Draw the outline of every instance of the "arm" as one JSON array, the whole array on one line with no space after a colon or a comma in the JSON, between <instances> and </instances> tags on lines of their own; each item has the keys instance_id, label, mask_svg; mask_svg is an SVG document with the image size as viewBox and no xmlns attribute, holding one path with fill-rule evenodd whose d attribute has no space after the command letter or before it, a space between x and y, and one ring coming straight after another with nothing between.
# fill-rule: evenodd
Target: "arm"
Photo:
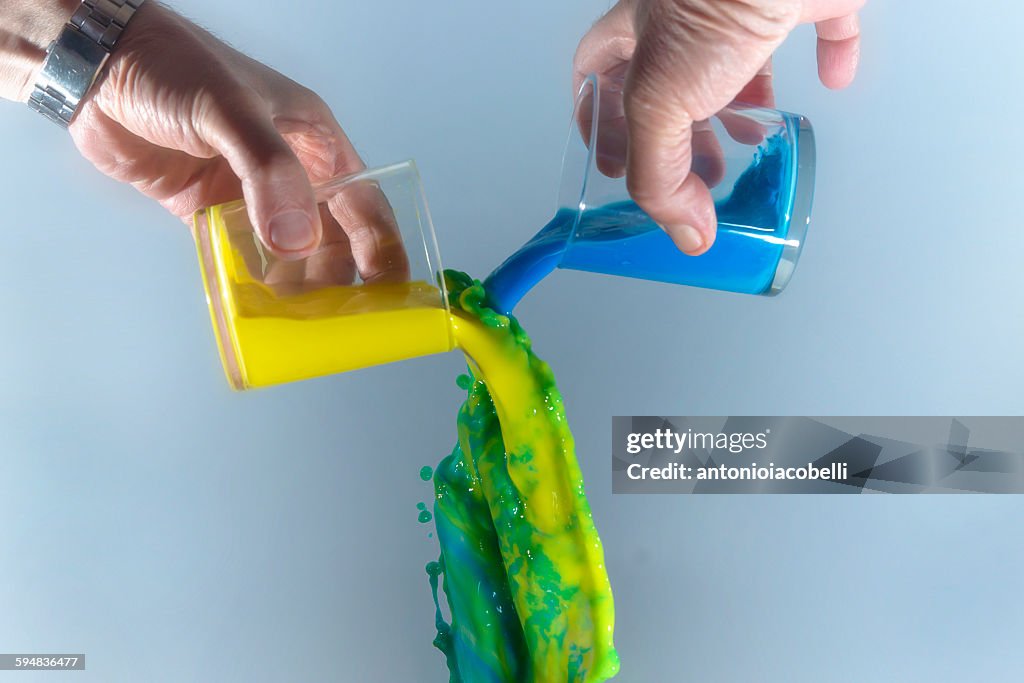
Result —
<instances>
[{"instance_id":1,"label":"arm","mask_svg":"<svg viewBox=\"0 0 1024 683\"><path fill-rule=\"evenodd\" d=\"M36 73L42 64L48 44L59 34L79 3L74 0L5 0L0 6L0 98L25 103L28 99Z\"/></svg>"}]
</instances>

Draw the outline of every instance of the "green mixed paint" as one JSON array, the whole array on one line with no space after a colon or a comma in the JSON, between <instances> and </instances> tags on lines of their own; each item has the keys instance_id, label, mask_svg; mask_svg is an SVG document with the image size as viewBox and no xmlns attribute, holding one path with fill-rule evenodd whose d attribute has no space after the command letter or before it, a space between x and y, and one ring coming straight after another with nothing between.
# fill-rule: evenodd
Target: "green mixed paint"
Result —
<instances>
[{"instance_id":1,"label":"green mixed paint","mask_svg":"<svg viewBox=\"0 0 1024 683\"><path fill-rule=\"evenodd\" d=\"M514 318L491 309L483 286L462 273L446 271L457 340L470 361L470 374L458 376L457 385L468 392L458 416L458 443L433 474L435 493L434 517L441 549L441 561L426 566L434 595L438 633L434 644L446 654L451 683L597 683L618 672L618 660L612 642L614 610L600 542L593 524L562 402L549 367L532 352L530 340ZM443 620L437 592L440 577L451 616L451 625Z\"/></svg>"}]
</instances>

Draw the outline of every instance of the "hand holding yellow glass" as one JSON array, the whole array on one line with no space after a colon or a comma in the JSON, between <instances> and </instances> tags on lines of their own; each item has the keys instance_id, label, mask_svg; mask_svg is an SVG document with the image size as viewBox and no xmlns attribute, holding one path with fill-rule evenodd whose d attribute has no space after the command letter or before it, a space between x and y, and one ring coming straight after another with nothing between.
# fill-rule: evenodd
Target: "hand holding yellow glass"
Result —
<instances>
[{"instance_id":1,"label":"hand holding yellow glass","mask_svg":"<svg viewBox=\"0 0 1024 683\"><path fill-rule=\"evenodd\" d=\"M215 333L229 384L239 390L316 377L455 349L443 284L437 276L441 269L435 235L417 169L410 161L331 180L314 188L325 232L319 249L306 259L284 260L274 256L256 237L242 201L210 207L194 215L195 239Z\"/></svg>"}]
</instances>

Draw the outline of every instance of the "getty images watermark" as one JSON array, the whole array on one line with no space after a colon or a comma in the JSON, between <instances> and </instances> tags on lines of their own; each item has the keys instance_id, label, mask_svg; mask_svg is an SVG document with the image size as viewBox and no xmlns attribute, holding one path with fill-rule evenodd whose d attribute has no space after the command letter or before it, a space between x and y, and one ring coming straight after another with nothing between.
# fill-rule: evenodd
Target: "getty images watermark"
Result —
<instances>
[{"instance_id":1,"label":"getty images watermark","mask_svg":"<svg viewBox=\"0 0 1024 683\"><path fill-rule=\"evenodd\" d=\"M759 464L755 461L747 465L705 463L691 466L678 461L652 466L633 462L626 467L626 476L632 480L679 480L716 481L759 480L825 480L844 481L849 478L848 463L833 462L820 468L810 461L800 466L779 466L772 462ZM651 432L629 432L626 439L626 452L634 456L651 449L669 452L677 456L684 450L709 452L713 450L734 454L767 449L771 429L756 433L744 432L695 432L689 427L683 433L667 428L659 428Z\"/></svg>"},{"instance_id":2,"label":"getty images watermark","mask_svg":"<svg viewBox=\"0 0 1024 683\"><path fill-rule=\"evenodd\" d=\"M613 418L613 493L954 493L973 492L1024 493L1024 418L878 417L688 417L645 416Z\"/></svg>"}]
</instances>

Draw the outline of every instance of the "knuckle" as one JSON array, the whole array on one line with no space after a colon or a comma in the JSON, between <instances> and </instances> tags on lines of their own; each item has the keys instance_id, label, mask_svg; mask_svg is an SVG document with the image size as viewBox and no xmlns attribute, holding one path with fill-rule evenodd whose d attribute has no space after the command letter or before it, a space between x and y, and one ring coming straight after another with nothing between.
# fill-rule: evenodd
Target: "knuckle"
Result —
<instances>
[{"instance_id":1,"label":"knuckle","mask_svg":"<svg viewBox=\"0 0 1024 683\"><path fill-rule=\"evenodd\" d=\"M708 107L703 103L711 99L707 92L711 79L704 77L702 65L707 63L703 58L700 64L691 55L696 42L690 24L672 21L662 21L655 18L645 29L636 47L625 87L626 106L638 117L656 116L660 113L666 116L684 114L691 118Z\"/></svg>"},{"instance_id":2,"label":"knuckle","mask_svg":"<svg viewBox=\"0 0 1024 683\"><path fill-rule=\"evenodd\" d=\"M261 172L274 179L283 180L305 179L305 172L301 164L292 151L285 144L270 146L260 146L251 150L254 166Z\"/></svg>"},{"instance_id":3,"label":"knuckle","mask_svg":"<svg viewBox=\"0 0 1024 683\"><path fill-rule=\"evenodd\" d=\"M221 89L205 88L197 89L193 102L193 120L201 122L209 131L211 137L220 138L225 146L239 151L245 168L240 169L243 174L268 173L277 176L288 175L302 170L301 165L290 148L274 127L265 101L255 92L245 86L231 86Z\"/></svg>"},{"instance_id":4,"label":"knuckle","mask_svg":"<svg viewBox=\"0 0 1024 683\"><path fill-rule=\"evenodd\" d=\"M301 122L311 127L314 132L323 133L329 129L334 118L331 109L319 94L312 89L284 76L274 79L272 87L268 88L266 96L270 109L275 112L275 118L287 119L294 124Z\"/></svg>"},{"instance_id":5,"label":"knuckle","mask_svg":"<svg viewBox=\"0 0 1024 683\"><path fill-rule=\"evenodd\" d=\"M227 73L220 77L212 76L194 84L192 95L194 114L198 121L208 118L216 125L228 127L244 122L248 123L251 118L265 109L261 98L249 88L240 84Z\"/></svg>"},{"instance_id":6,"label":"knuckle","mask_svg":"<svg viewBox=\"0 0 1024 683\"><path fill-rule=\"evenodd\" d=\"M652 9L659 12L657 16L661 19L714 35L729 36L775 42L782 39L798 23L802 6L800 0L666 0L655 5Z\"/></svg>"},{"instance_id":7,"label":"knuckle","mask_svg":"<svg viewBox=\"0 0 1024 683\"><path fill-rule=\"evenodd\" d=\"M640 39L633 62L630 89L632 98L650 105L660 103L674 112L685 111L693 121L707 118L723 107L762 66L798 21L801 8L800 0L656 0L639 7L637 19Z\"/></svg>"},{"instance_id":8,"label":"knuckle","mask_svg":"<svg viewBox=\"0 0 1024 683\"><path fill-rule=\"evenodd\" d=\"M642 90L627 90L623 104L623 110L630 131L631 144L635 143L642 151L650 144L655 144L660 148L679 148L685 146L694 119L687 104L679 104L667 97L649 96Z\"/></svg>"},{"instance_id":9,"label":"knuckle","mask_svg":"<svg viewBox=\"0 0 1024 683\"><path fill-rule=\"evenodd\" d=\"M296 103L299 109L317 118L321 118L330 115L330 109L320 95L311 89L298 83L292 82L292 91L289 95L289 98Z\"/></svg>"}]
</instances>

